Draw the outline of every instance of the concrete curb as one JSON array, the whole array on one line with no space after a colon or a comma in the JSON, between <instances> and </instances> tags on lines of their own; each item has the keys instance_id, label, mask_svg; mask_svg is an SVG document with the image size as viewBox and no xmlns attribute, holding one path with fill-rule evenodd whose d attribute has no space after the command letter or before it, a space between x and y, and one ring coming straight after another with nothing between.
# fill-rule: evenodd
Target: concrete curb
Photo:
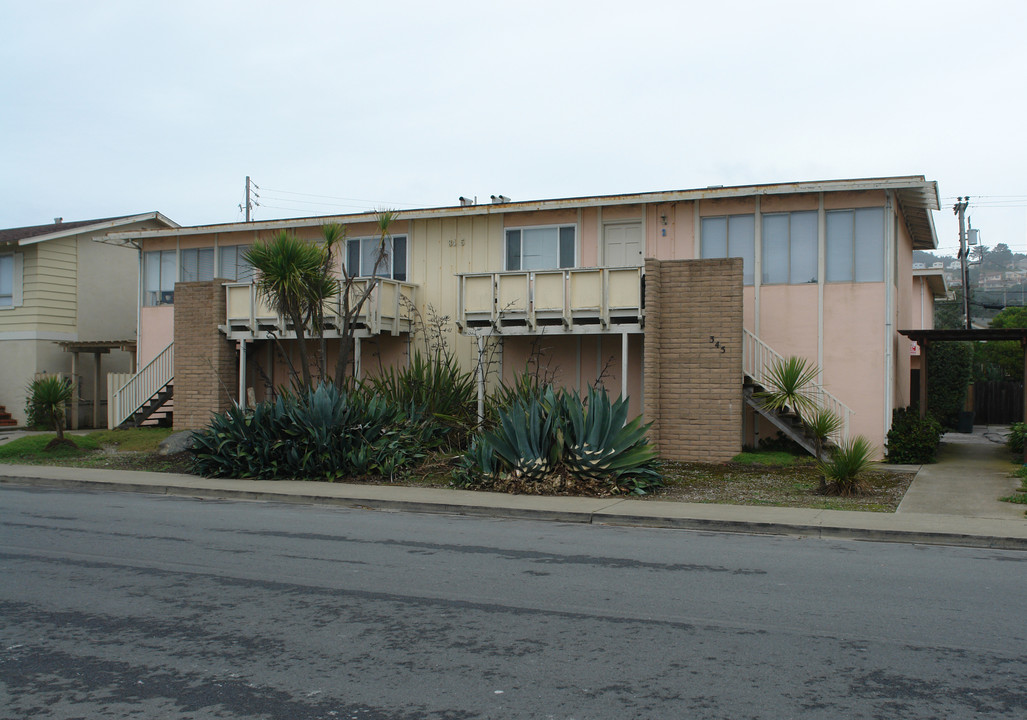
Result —
<instances>
[{"instance_id":1,"label":"concrete curb","mask_svg":"<svg viewBox=\"0 0 1027 720\"><path fill-rule=\"evenodd\" d=\"M757 508L745 506L709 505L623 499L553 498L419 488L324 484L321 494L307 491L311 483L259 481L213 481L189 476L134 473L146 477L144 482L59 477L31 476L22 465L20 474L0 476L0 483L19 486L131 492L213 500L244 500L408 512L463 515L497 518L750 534L940 545L1027 551L1027 523L1000 520L783 508ZM967 528L944 531L922 527L942 524L963 525ZM251 487L217 487L218 482ZM186 479L179 483L161 481L165 479ZM413 493L420 498L401 497Z\"/></svg>"}]
</instances>

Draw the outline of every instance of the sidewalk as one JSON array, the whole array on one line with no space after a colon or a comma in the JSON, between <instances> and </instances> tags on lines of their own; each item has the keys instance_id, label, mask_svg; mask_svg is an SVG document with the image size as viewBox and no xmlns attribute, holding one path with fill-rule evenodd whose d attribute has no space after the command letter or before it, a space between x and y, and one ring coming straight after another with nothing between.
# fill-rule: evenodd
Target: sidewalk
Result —
<instances>
[{"instance_id":1,"label":"sidewalk","mask_svg":"<svg viewBox=\"0 0 1027 720\"><path fill-rule=\"evenodd\" d=\"M1020 481L1008 475L1014 468L1002 446L986 437L995 428L980 428L974 434L960 437L945 436L940 463L921 467L897 513L885 513L689 503L623 498L544 497L431 488L294 481L263 481L202 478L190 475L22 465L0 465L0 482L8 484L150 493L210 499L258 500L397 511L440 513L509 518L824 538L835 538L1027 550L1027 520L1024 506L998 502L998 496L1011 494Z\"/></svg>"}]
</instances>

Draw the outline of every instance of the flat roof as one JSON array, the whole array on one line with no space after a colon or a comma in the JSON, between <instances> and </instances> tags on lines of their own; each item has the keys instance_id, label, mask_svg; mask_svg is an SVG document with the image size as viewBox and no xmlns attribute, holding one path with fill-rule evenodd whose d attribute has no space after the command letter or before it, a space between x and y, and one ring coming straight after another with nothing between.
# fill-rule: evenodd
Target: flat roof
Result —
<instances>
[{"instance_id":1,"label":"flat roof","mask_svg":"<svg viewBox=\"0 0 1027 720\"><path fill-rule=\"evenodd\" d=\"M915 249L933 249L937 247L937 237L930 211L941 209L937 183L918 175L889 177L732 186L709 186L704 188L642 193L579 197L399 210L395 211L397 221L445 217L470 216L502 213L650 203L663 203L754 196L832 192L893 191L903 212ZM344 224L375 221L376 212L357 213L247 222L237 222L183 227L166 230L153 230L110 233L109 238L122 241L201 234L275 230L303 227L315 227L334 222Z\"/></svg>"}]
</instances>

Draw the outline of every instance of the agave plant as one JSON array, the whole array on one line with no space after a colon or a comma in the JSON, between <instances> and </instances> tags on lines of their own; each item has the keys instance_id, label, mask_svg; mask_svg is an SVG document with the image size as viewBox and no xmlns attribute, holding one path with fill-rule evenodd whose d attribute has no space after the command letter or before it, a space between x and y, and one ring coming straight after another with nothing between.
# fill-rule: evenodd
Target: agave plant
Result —
<instances>
[{"instance_id":1,"label":"agave plant","mask_svg":"<svg viewBox=\"0 0 1027 720\"><path fill-rule=\"evenodd\" d=\"M826 487L827 493L845 496L859 495L867 492L869 487L859 475L871 465L876 450L867 438L860 435L836 448L827 461L818 461L818 468L825 478L831 481Z\"/></svg>"},{"instance_id":2,"label":"agave plant","mask_svg":"<svg viewBox=\"0 0 1027 720\"><path fill-rule=\"evenodd\" d=\"M545 478L554 467L551 456L554 438L552 434L554 414L546 411L541 398L517 403L499 411L499 424L495 429L486 433L483 439L493 450L498 459L516 476L533 481L539 481Z\"/></svg>"},{"instance_id":3,"label":"agave plant","mask_svg":"<svg viewBox=\"0 0 1027 720\"><path fill-rule=\"evenodd\" d=\"M776 359L771 365L762 383L766 389L756 394L766 408L775 411L794 411L800 418L804 418L816 411L816 405L808 393L809 386L815 381L818 371L817 367L803 358L793 356L783 360Z\"/></svg>"},{"instance_id":4,"label":"agave plant","mask_svg":"<svg viewBox=\"0 0 1027 720\"><path fill-rule=\"evenodd\" d=\"M659 479L652 466L656 456L656 449L646 441L646 436L650 425L643 425L640 416L626 423L628 404L626 399L620 398L611 403L607 391L590 388L587 397L587 407L575 394L573 402L564 402L568 420L567 450L565 463L569 471L576 476L593 479L608 479L616 485L622 476L642 475Z\"/></svg>"}]
</instances>

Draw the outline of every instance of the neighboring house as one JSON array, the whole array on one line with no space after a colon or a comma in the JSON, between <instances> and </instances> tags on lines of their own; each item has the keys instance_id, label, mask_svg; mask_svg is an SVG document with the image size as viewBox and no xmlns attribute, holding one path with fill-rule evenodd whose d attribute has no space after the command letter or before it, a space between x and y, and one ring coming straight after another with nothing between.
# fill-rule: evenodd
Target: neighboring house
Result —
<instances>
[{"instance_id":1,"label":"neighboring house","mask_svg":"<svg viewBox=\"0 0 1027 720\"><path fill-rule=\"evenodd\" d=\"M846 419L848 433L864 434L881 449L893 409L910 402L910 347L897 331L922 326L924 302L913 282L912 251L937 249L932 211L939 208L937 183L912 176L732 187L518 202L498 196L489 204L399 211L391 231L383 273L356 339L355 374L371 374L406 357L419 343L417 314L449 317L448 337L465 368L477 371L479 357L490 358L488 382L510 377L532 360L557 382L582 391L596 381L630 397L632 411L643 413L662 454L671 459L724 460L776 430L755 413L749 391L774 356L800 355L820 367L821 399ZM259 300L242 257L246 248L282 229L316 242L322 223L342 223L350 238L341 259L355 275L366 275L374 262L374 213L116 233L111 238L138 243L142 251L139 345L140 365L156 357L166 376L149 378L150 385L174 380L189 391L175 398L175 426L195 427L232 401L263 397L268 387L289 383L268 333L289 342L293 331Z\"/></svg>"},{"instance_id":2,"label":"neighboring house","mask_svg":"<svg viewBox=\"0 0 1027 720\"><path fill-rule=\"evenodd\" d=\"M51 224L0 230L0 404L18 425L25 421L26 388L38 373L63 373L80 379L71 424L90 424L95 412L102 427L106 419L95 399L105 399L104 371L132 371L135 346L138 272L137 259L123 249L100 241L111 230L164 229L179 227L156 211L138 215L70 222L57 219Z\"/></svg>"}]
</instances>

